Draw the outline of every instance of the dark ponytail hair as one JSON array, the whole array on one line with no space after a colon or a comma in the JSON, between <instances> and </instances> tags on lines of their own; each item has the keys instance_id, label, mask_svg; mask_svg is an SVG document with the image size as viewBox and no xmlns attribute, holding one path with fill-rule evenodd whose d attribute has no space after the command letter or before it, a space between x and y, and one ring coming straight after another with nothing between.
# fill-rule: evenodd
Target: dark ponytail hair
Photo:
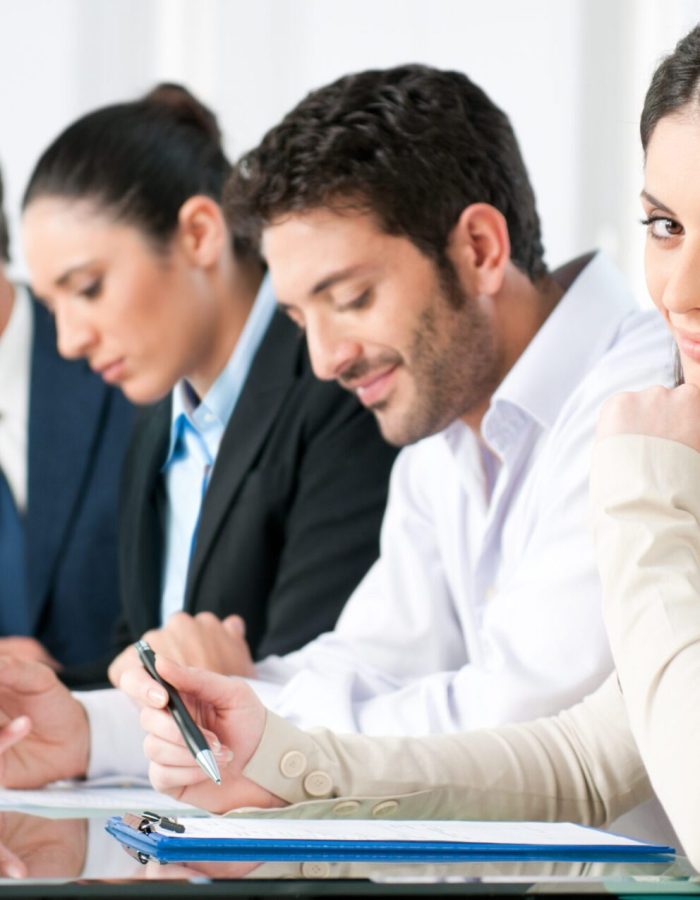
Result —
<instances>
[{"instance_id":1,"label":"dark ponytail hair","mask_svg":"<svg viewBox=\"0 0 700 900\"><path fill-rule=\"evenodd\" d=\"M231 166L222 149L221 134L214 114L181 85L163 82L137 101L103 107L78 119L61 133L41 156L31 176L23 198L23 210L38 198L47 196L89 200L121 222L137 227L159 248L163 249L176 231L180 207L191 195L204 194L219 203ZM243 252L247 247L233 239L234 251Z\"/></svg>"},{"instance_id":2,"label":"dark ponytail hair","mask_svg":"<svg viewBox=\"0 0 700 900\"><path fill-rule=\"evenodd\" d=\"M640 124L640 131L642 146L645 153L655 127L662 118L680 111L690 104L697 105L700 109L700 25L696 25L689 33L678 42L673 52L660 63L655 72L645 98Z\"/></svg>"}]
</instances>

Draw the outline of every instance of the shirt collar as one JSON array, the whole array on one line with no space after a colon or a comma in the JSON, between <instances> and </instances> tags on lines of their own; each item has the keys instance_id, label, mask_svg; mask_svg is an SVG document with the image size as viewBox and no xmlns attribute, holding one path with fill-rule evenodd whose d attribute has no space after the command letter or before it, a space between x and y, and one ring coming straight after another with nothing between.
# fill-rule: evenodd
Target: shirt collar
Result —
<instances>
[{"instance_id":1,"label":"shirt collar","mask_svg":"<svg viewBox=\"0 0 700 900\"><path fill-rule=\"evenodd\" d=\"M546 429L552 427L568 397L610 346L623 320L638 307L622 275L606 255L597 252L576 277L495 392L483 424L485 428L502 403L512 405Z\"/></svg>"},{"instance_id":2,"label":"shirt collar","mask_svg":"<svg viewBox=\"0 0 700 900\"><path fill-rule=\"evenodd\" d=\"M275 311L276 303L269 275L264 275L259 290L235 347L226 365L200 403L189 384L184 379L177 383L172 394L170 440L164 468L168 465L175 451L181 426L177 423L182 415L200 432L212 425L225 430L242 391L254 358Z\"/></svg>"}]
</instances>

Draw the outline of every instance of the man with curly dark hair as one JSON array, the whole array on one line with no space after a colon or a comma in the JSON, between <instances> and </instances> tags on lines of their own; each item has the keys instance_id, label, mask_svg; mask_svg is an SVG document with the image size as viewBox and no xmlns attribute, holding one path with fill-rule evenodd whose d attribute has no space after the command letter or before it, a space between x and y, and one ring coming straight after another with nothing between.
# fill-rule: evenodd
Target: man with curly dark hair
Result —
<instances>
[{"instance_id":1,"label":"man with curly dark hair","mask_svg":"<svg viewBox=\"0 0 700 900\"><path fill-rule=\"evenodd\" d=\"M306 334L315 375L340 382L374 412L386 440L405 447L395 465L383 529L381 557L349 600L336 628L290 656L268 658L257 665L261 695L296 722L370 733L421 733L469 728L551 713L576 700L603 680L612 667L600 613L600 589L586 523L588 457L599 404L612 392L658 381L668 357L667 338L656 314L638 312L613 264L600 254L576 261L551 274L546 267L534 195L513 130L505 114L464 74L418 65L352 74L310 94L239 161L227 186L225 208L238 239L262 247L281 306ZM244 672L247 653L243 639L233 649Z\"/></svg>"},{"instance_id":2,"label":"man with curly dark hair","mask_svg":"<svg viewBox=\"0 0 700 900\"><path fill-rule=\"evenodd\" d=\"M404 447L394 465L378 560L351 596L335 628L294 653L257 662L252 683L275 711L301 725L326 725L339 731L394 735L457 731L557 712L600 684L613 667L600 613L600 587L586 521L589 457L599 405L612 393L658 383L669 356L668 337L655 312L640 313L612 262L597 253L548 273L531 185L508 119L466 75L415 65L352 74L310 94L234 168L225 203L235 237L263 250L281 308L304 330L316 376L336 380L372 410L387 440ZM145 769L132 705L124 696L118 733L102 727L91 732L90 775ZM270 789L286 800L326 796L333 786L299 755L280 748ZM20 744L33 772L61 774L40 737L29 735ZM57 692L48 686L6 711L36 718ZM143 671L133 667L123 674L122 685L144 703L153 685ZM231 635L228 671L250 671L251 660L244 638ZM168 635L173 658L193 662L193 645L177 647L177 635ZM6 781L25 783L25 774L12 775L13 754L4 753ZM190 791L192 802L210 805L197 783Z\"/></svg>"}]
</instances>

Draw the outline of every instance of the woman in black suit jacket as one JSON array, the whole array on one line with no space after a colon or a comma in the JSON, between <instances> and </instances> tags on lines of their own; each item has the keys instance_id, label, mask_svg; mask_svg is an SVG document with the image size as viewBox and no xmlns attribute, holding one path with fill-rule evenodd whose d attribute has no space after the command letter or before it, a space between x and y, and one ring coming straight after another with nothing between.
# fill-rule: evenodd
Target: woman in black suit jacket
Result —
<instances>
[{"instance_id":1,"label":"woman in black suit jacket","mask_svg":"<svg viewBox=\"0 0 700 900\"><path fill-rule=\"evenodd\" d=\"M164 84L139 101L102 108L66 128L40 158L23 199L26 254L35 290L56 317L59 349L67 358L82 357L109 383L118 385L132 402L150 405L138 425L125 467L120 526L123 619L113 646L115 653L161 622L164 572L173 572L165 538L172 535L173 495L163 471L171 438L171 389L182 382L193 409L222 386L219 377L229 364L247 321L268 288L257 250L228 230L218 201L230 166L223 153L216 119L187 90ZM241 618L254 656L289 652L333 626L344 602L376 556L389 472L395 452L382 441L371 414L339 387L314 380L302 338L285 318L274 312L260 338L217 448L196 523L190 560L180 560L182 609L188 614L211 612L220 620L234 613ZM68 683L98 683L105 679L106 657L98 666L64 673Z\"/></svg>"}]
</instances>

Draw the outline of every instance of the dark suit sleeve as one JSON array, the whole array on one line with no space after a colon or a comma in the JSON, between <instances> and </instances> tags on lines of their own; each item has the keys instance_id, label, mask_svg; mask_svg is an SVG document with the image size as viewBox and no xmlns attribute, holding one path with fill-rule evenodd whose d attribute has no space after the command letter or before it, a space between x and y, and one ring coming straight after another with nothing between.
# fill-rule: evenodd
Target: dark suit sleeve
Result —
<instances>
[{"instance_id":1,"label":"dark suit sleeve","mask_svg":"<svg viewBox=\"0 0 700 900\"><path fill-rule=\"evenodd\" d=\"M92 690L111 686L107 676L107 670L113 659L133 641L140 636L134 637L131 633L125 616L122 614L117 620L113 633L113 648L98 659L90 662L66 667L57 673L63 683L72 690Z\"/></svg>"},{"instance_id":2,"label":"dark suit sleeve","mask_svg":"<svg viewBox=\"0 0 700 900\"><path fill-rule=\"evenodd\" d=\"M302 646L322 632L332 629L348 597L378 556L380 526L386 502L389 474L397 451L383 441L373 416L363 408L354 397L334 385L322 384L314 380L307 389L315 410L308 418L302 456L299 460L295 495L285 522L284 544L275 581L268 598L266 627L255 653L256 658L285 653Z\"/></svg>"},{"instance_id":3,"label":"dark suit sleeve","mask_svg":"<svg viewBox=\"0 0 700 900\"><path fill-rule=\"evenodd\" d=\"M129 554L133 554L133 543L143 537L134 522L133 510L136 503L132 486L134 475L142 466L144 429L149 425L152 407L134 410L134 420L129 445L125 453L119 495L119 551L120 563L119 580L122 594L120 611L109 635L108 646L96 660L86 663L67 666L58 673L60 678L69 688L83 690L104 688L109 685L107 670L113 659L132 642L138 639L148 627L154 627L157 623L146 620L135 625L131 620L136 614L131 610L135 604L143 616L155 615L155 604L157 597L148 605L136 590L144 580L148 584L147 573L140 574L134 565L125 565L125 556L130 563ZM155 567L159 558L153 553ZM136 594L136 603L130 600ZM125 515L125 507L130 516Z\"/></svg>"}]
</instances>

